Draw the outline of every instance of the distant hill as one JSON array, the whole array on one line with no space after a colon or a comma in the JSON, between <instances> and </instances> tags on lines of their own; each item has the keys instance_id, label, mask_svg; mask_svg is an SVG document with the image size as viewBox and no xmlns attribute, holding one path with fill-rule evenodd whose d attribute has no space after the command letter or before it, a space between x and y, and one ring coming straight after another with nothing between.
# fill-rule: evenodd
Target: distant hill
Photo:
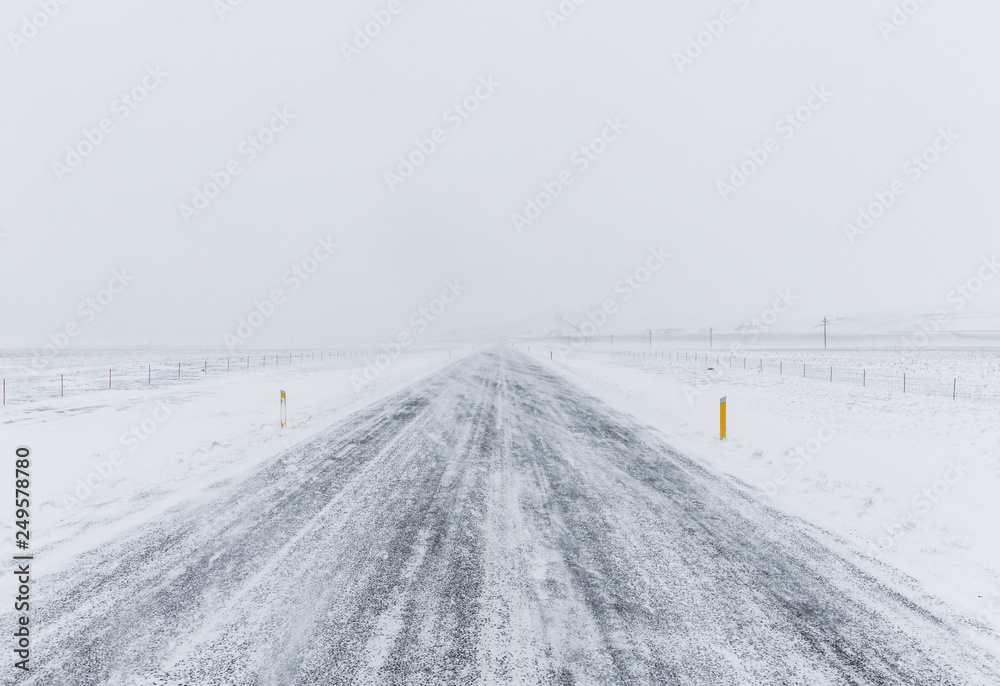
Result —
<instances>
[{"instance_id":1,"label":"distant hill","mask_svg":"<svg viewBox=\"0 0 1000 686\"><path fill-rule=\"evenodd\" d=\"M861 345L899 345L918 332L935 328L933 312L923 315L866 314L862 315L829 315L828 332L829 340ZM715 340L721 343L736 341L761 346L814 345L822 342L823 318L793 311L780 316L768 326L761 322L755 325L749 317L744 321L712 325ZM586 313L555 306L536 314L495 327L449 332L447 338L565 338L577 334L588 319ZM651 330L655 340L697 345L708 341L710 324L701 325L661 313L627 317L614 315L598 332L598 336L614 335L623 339L648 336ZM980 313L951 314L942 328L931 336L932 345L985 345L1000 344L1000 314Z\"/></svg>"}]
</instances>

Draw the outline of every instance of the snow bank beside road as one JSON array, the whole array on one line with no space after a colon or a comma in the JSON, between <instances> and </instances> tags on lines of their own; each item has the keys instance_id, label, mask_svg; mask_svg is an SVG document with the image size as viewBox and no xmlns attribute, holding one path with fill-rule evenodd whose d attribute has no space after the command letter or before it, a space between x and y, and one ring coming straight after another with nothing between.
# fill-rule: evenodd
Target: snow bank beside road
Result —
<instances>
[{"instance_id":1,"label":"snow bank beside road","mask_svg":"<svg viewBox=\"0 0 1000 686\"><path fill-rule=\"evenodd\" d=\"M194 498L216 481L250 474L256 466L362 406L387 395L457 359L462 355L442 350L401 356L358 393L349 381L370 361L365 358L343 358L299 366L272 367L254 372L208 378L196 384L145 390L96 392L68 398L29 403L8 409L0 426L0 449L11 455L17 445L29 445L33 451L32 508L33 549L42 549L39 564L48 567L67 555L76 554L178 502ZM12 503L0 515L4 540L13 538ZM279 389L288 395L288 428L279 429Z\"/></svg>"},{"instance_id":2,"label":"snow bank beside road","mask_svg":"<svg viewBox=\"0 0 1000 686\"><path fill-rule=\"evenodd\" d=\"M877 390L722 367L707 375L704 365L686 365L650 357L614 357L586 354L550 363L586 389L655 428L679 450L751 485L770 505L841 536L856 549L907 573L928 590L968 616L1000 630L1000 611L991 611L990 602L1000 609L1000 540L995 529L1000 517L1000 414L993 405ZM719 441L719 398L728 396L728 441ZM965 355L980 360L982 351L938 350L942 367ZM885 355L887 365L899 356L890 351L864 351L871 356ZM548 359L540 344L531 347Z\"/></svg>"}]
</instances>

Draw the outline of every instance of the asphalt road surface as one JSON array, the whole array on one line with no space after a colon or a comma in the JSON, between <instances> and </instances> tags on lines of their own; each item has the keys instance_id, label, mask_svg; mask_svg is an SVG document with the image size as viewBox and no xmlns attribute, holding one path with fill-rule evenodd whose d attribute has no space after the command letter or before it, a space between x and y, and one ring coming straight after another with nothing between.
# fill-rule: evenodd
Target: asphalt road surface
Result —
<instances>
[{"instance_id":1,"label":"asphalt road surface","mask_svg":"<svg viewBox=\"0 0 1000 686\"><path fill-rule=\"evenodd\" d=\"M34 592L46 598L33 614L34 636L30 684L507 684L1000 684L998 661L962 640L953 623L907 599L913 592L882 585L833 548L822 533L772 511L737 486L670 448L653 433L567 382L547 366L508 349L468 357L292 449L250 477L217 485L217 498L175 508L159 520L79 557L62 572L35 580Z\"/></svg>"}]
</instances>

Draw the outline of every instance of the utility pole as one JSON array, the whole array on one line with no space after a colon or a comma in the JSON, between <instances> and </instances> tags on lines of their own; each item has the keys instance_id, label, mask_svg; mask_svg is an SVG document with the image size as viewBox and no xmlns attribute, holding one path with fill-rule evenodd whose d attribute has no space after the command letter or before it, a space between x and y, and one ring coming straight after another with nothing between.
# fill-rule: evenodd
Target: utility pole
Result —
<instances>
[{"instance_id":1,"label":"utility pole","mask_svg":"<svg viewBox=\"0 0 1000 686\"><path fill-rule=\"evenodd\" d=\"M828 321L827 317L824 317L823 323L824 327L824 349L828 348L827 347L827 327Z\"/></svg>"},{"instance_id":2,"label":"utility pole","mask_svg":"<svg viewBox=\"0 0 1000 686\"><path fill-rule=\"evenodd\" d=\"M710 327L710 348L714 348L713 333L713 329L714 328Z\"/></svg>"}]
</instances>

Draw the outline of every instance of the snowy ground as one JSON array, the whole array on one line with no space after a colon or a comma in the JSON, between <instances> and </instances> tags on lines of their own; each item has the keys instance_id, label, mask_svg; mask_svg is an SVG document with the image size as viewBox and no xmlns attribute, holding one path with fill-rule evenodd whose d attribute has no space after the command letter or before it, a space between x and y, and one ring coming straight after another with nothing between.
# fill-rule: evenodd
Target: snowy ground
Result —
<instances>
[{"instance_id":1,"label":"snowy ground","mask_svg":"<svg viewBox=\"0 0 1000 686\"><path fill-rule=\"evenodd\" d=\"M468 352L457 350L418 351L397 359L373 381L356 390L351 378L360 378L371 357L337 358L323 362L295 364L206 376L199 373L162 386L106 391L87 390L67 397L8 404L0 418L0 447L10 455L19 444L32 448L32 533L35 544L50 547L53 553L38 564L42 568L96 544L186 498L189 494L218 480L251 471L265 461L378 398L390 394ZM121 360L119 351L96 352L63 362L66 368L106 368L101 360ZM7 550L13 547L12 503L5 494L0 526ZM280 390L286 391L288 427L279 428Z\"/></svg>"},{"instance_id":2,"label":"snowy ground","mask_svg":"<svg viewBox=\"0 0 1000 686\"><path fill-rule=\"evenodd\" d=\"M33 683L87 684L274 683L444 683L476 680L486 683L995 683L1000 667L996 626L982 614L999 582L996 538L999 428L994 406L726 368L709 373L690 361L592 352L550 361L546 347L533 344L530 355L435 351L402 357L360 394L348 382L359 366L346 361L208 378L171 388L101 392L8 408L0 432L4 451L28 443L34 451L32 522L38 607ZM729 441L718 441L718 398L729 395ZM924 513L912 500L940 480L946 488ZM277 429L277 389L288 391L290 427ZM784 457L799 444L809 455L799 470ZM149 437L132 452L127 441L132 426ZM6 506L0 518L8 551L13 531ZM971 375L979 357L970 357L961 370ZM124 457L105 477L114 450ZM10 598L11 579L2 580L0 594Z\"/></svg>"},{"instance_id":3,"label":"snowy ground","mask_svg":"<svg viewBox=\"0 0 1000 686\"><path fill-rule=\"evenodd\" d=\"M663 351L635 345L612 354L584 351L554 360L554 367L591 392L654 427L672 445L716 471L728 473L754 488L770 505L841 536L856 548L914 577L927 590L994 631L1000 631L1000 542L996 527L1000 517L1000 417L997 404L902 391L901 384L890 390L840 380L840 372L861 371L894 377L959 378L973 384L1000 390L1000 353L994 349L931 349L910 353L889 349L815 351L770 349L736 353L730 368L726 351ZM838 374L834 381L800 377L803 361L812 369L833 365ZM719 400L727 396L728 440L719 441ZM547 360L551 347L538 342L531 353ZM783 375L778 375L778 360L783 361Z\"/></svg>"}]
</instances>

